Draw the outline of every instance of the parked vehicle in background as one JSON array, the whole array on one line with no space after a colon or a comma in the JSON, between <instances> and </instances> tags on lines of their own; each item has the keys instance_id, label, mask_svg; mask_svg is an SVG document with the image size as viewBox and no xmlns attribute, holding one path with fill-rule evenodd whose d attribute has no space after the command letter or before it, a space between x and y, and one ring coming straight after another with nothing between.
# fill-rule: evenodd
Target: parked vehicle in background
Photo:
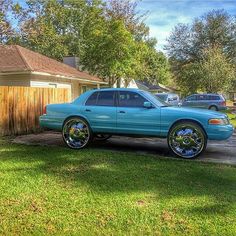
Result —
<instances>
[{"instance_id":1,"label":"parked vehicle in background","mask_svg":"<svg viewBox=\"0 0 236 236\"><path fill-rule=\"evenodd\" d=\"M180 99L178 95L173 93L159 93L155 94L156 97L162 101L167 103L171 105L177 106L179 104L180 100Z\"/></svg>"},{"instance_id":2,"label":"parked vehicle in background","mask_svg":"<svg viewBox=\"0 0 236 236\"><path fill-rule=\"evenodd\" d=\"M184 106L199 108L203 108L212 110L216 111L225 110L227 109L226 102L226 101L223 95L215 94L194 94L189 96L184 99L183 100L181 105Z\"/></svg>"},{"instance_id":3,"label":"parked vehicle in background","mask_svg":"<svg viewBox=\"0 0 236 236\"><path fill-rule=\"evenodd\" d=\"M209 111L203 112L199 109L192 109L181 107L168 106L167 104L158 100L156 96L146 91L131 89L101 89L99 90L91 90L83 94L72 103L47 105L43 115L40 118L40 126L56 130L61 131L63 139L68 147L75 149L80 149L88 145L94 138L101 141L109 138L113 135L120 135L144 137L150 136L166 138L171 151L176 155L185 158L194 158L201 154L205 149L207 144L207 140L224 140L229 138L233 133L234 128L229 122L227 115L217 112Z\"/></svg>"}]
</instances>

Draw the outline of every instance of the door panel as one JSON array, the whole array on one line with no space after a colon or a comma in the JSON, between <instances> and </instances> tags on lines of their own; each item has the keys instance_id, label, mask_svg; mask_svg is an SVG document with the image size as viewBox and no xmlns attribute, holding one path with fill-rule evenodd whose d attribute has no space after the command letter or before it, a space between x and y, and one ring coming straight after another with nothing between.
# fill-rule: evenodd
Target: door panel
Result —
<instances>
[{"instance_id":1,"label":"door panel","mask_svg":"<svg viewBox=\"0 0 236 236\"><path fill-rule=\"evenodd\" d=\"M86 116L90 124L93 131L95 132L108 133L112 132L112 133L116 131L117 113L117 109L115 105L115 92L113 91L104 91L100 92L96 92L92 94L85 104L85 105L82 109L83 114Z\"/></svg>"},{"instance_id":2,"label":"door panel","mask_svg":"<svg viewBox=\"0 0 236 236\"><path fill-rule=\"evenodd\" d=\"M82 109L85 111L83 111L85 115L88 119L92 129L95 132L112 132L117 129L116 128L117 110L117 108L116 107L112 107L94 106L86 106Z\"/></svg>"},{"instance_id":3,"label":"door panel","mask_svg":"<svg viewBox=\"0 0 236 236\"><path fill-rule=\"evenodd\" d=\"M160 108L153 108L149 109L145 108L129 108L119 107L117 110L117 132L120 133L134 134L145 135L160 135Z\"/></svg>"},{"instance_id":4,"label":"door panel","mask_svg":"<svg viewBox=\"0 0 236 236\"><path fill-rule=\"evenodd\" d=\"M117 109L117 132L120 133L128 134L151 135L160 135L160 108L156 108L154 107L149 109L143 107L143 103L148 100L141 95L135 92L126 91L122 91L118 93L118 101L119 101Z\"/></svg>"}]
</instances>

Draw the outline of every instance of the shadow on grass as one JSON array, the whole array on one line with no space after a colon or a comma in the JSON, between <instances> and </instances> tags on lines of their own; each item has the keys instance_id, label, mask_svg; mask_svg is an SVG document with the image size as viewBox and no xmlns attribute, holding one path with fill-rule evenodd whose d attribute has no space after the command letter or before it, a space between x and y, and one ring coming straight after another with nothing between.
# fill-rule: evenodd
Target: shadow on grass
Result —
<instances>
[{"instance_id":1,"label":"shadow on grass","mask_svg":"<svg viewBox=\"0 0 236 236\"><path fill-rule=\"evenodd\" d=\"M93 191L101 193L130 193L141 192L150 193L155 197L161 196L167 199L183 197L207 196L212 197L220 204L217 205L201 208L192 209L192 211L199 212L203 211L208 214L213 214L217 212L223 212L228 210L228 205L223 205L219 203L221 202L226 200L229 204L236 201L236 171L234 167L206 164L188 161L182 161L167 159L162 159L152 155L140 155L129 153L123 153L108 151L104 151L92 148L85 149L80 151L72 150L66 148L38 147L9 144L3 148L0 145L0 162L5 163L10 162L4 169L2 166L0 171L10 172L12 171L21 177L22 173L29 175L46 174L60 179L65 183L78 187L82 185L86 185Z\"/></svg>"}]
</instances>

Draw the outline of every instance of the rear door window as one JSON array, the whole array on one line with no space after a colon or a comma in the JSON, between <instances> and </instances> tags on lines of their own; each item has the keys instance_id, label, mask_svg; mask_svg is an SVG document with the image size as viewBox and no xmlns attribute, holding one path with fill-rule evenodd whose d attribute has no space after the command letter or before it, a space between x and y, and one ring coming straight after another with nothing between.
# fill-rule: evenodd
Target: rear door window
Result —
<instances>
[{"instance_id":1,"label":"rear door window","mask_svg":"<svg viewBox=\"0 0 236 236\"><path fill-rule=\"evenodd\" d=\"M97 99L97 106L115 106L115 92L113 91L102 91L101 93L100 91Z\"/></svg>"},{"instance_id":2,"label":"rear door window","mask_svg":"<svg viewBox=\"0 0 236 236\"><path fill-rule=\"evenodd\" d=\"M103 91L99 92L94 92L88 99L85 104L87 106L115 106L115 92L113 91Z\"/></svg>"},{"instance_id":3,"label":"rear door window","mask_svg":"<svg viewBox=\"0 0 236 236\"><path fill-rule=\"evenodd\" d=\"M96 106L97 102L97 98L99 93L97 92L94 93L90 96L86 102L86 104L84 105L89 106Z\"/></svg>"},{"instance_id":4,"label":"rear door window","mask_svg":"<svg viewBox=\"0 0 236 236\"><path fill-rule=\"evenodd\" d=\"M221 100L220 96L216 95L210 95L211 99L209 100Z\"/></svg>"}]
</instances>

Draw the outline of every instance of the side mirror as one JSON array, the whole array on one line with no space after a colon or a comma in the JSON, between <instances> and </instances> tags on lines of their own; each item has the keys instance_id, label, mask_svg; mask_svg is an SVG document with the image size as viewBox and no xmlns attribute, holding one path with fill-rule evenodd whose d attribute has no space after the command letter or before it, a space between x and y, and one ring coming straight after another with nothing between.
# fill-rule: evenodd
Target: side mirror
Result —
<instances>
[{"instance_id":1,"label":"side mirror","mask_svg":"<svg viewBox=\"0 0 236 236\"><path fill-rule=\"evenodd\" d=\"M152 108L153 107L151 103L149 102L144 102L143 106L148 109Z\"/></svg>"}]
</instances>

